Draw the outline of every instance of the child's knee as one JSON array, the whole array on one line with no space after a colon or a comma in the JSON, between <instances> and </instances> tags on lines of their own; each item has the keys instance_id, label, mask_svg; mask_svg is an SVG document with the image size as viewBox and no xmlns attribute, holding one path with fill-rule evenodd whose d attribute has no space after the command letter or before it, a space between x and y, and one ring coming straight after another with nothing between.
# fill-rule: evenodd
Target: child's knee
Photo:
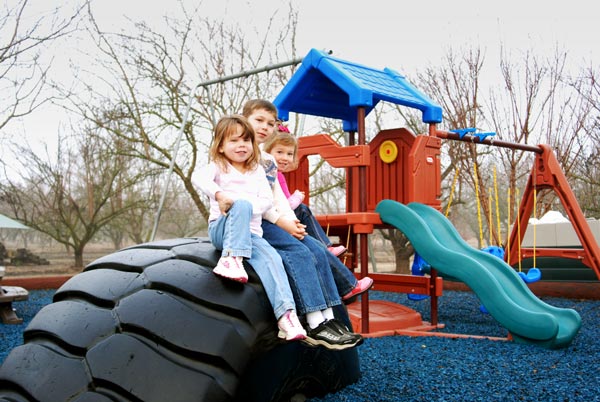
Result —
<instances>
[{"instance_id":1,"label":"child's knee","mask_svg":"<svg viewBox=\"0 0 600 402\"><path fill-rule=\"evenodd\" d=\"M250 202L246 200L241 199L239 200L234 201L232 208L233 209L235 208L237 212L248 211L251 213L253 208L251 203Z\"/></svg>"},{"instance_id":2,"label":"child's knee","mask_svg":"<svg viewBox=\"0 0 600 402\"><path fill-rule=\"evenodd\" d=\"M299 213L311 213L310 209L309 208L306 204L301 203L301 204L297 205L299 206L294 210L294 212Z\"/></svg>"}]
</instances>

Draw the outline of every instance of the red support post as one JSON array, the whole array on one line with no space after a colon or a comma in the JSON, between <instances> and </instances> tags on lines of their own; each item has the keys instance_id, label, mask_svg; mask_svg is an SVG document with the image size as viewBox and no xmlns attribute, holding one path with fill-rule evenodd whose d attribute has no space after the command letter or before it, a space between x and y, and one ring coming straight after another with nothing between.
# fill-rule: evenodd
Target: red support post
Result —
<instances>
[{"instance_id":1,"label":"red support post","mask_svg":"<svg viewBox=\"0 0 600 402\"><path fill-rule=\"evenodd\" d=\"M519 255L518 244L521 244L525 233L534 207L534 192L543 189L552 189L558 196L582 245L582 263L594 270L600 280L600 249L569 184L554 154L548 145L539 145L542 151L541 153L536 153L536 158L520 203L518 215L509 238L510 255L505 256L511 264L519 263L526 255L531 255L531 250L521 248L521 255ZM538 249L540 253L551 255L551 251L544 249Z\"/></svg>"}]
</instances>

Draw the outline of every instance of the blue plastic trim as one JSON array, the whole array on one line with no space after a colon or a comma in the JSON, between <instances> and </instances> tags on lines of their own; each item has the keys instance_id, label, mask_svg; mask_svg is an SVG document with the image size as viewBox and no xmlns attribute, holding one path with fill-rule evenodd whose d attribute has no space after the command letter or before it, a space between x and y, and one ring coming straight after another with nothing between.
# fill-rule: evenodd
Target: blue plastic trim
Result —
<instances>
[{"instance_id":1,"label":"blue plastic trim","mask_svg":"<svg viewBox=\"0 0 600 402\"><path fill-rule=\"evenodd\" d=\"M448 130L451 132L458 134L460 139L461 139L467 134L469 134L479 139L479 141L482 141L489 136L494 136L497 134L494 132L490 132L478 133L476 132L477 128L463 128L465 129L460 129Z\"/></svg>"},{"instance_id":2,"label":"blue plastic trim","mask_svg":"<svg viewBox=\"0 0 600 402\"><path fill-rule=\"evenodd\" d=\"M483 141L489 136L494 136L497 134L494 132L486 132L484 133L480 133L472 134L480 139L479 140L479 141Z\"/></svg>"},{"instance_id":3,"label":"blue plastic trim","mask_svg":"<svg viewBox=\"0 0 600 402\"><path fill-rule=\"evenodd\" d=\"M442 119L442 108L432 101L408 82L402 75L391 69L378 70L358 64L335 58L319 50L311 49L298 69L274 100L282 120L289 120L289 112L294 112L323 117L342 119L345 131L357 131L357 109L364 106L366 116L381 100L421 110L424 123L440 123Z\"/></svg>"},{"instance_id":4,"label":"blue plastic trim","mask_svg":"<svg viewBox=\"0 0 600 402\"><path fill-rule=\"evenodd\" d=\"M458 134L460 139L462 139L466 134L473 133L476 131L476 128L463 128L465 129L460 129L448 130L451 132Z\"/></svg>"}]
</instances>

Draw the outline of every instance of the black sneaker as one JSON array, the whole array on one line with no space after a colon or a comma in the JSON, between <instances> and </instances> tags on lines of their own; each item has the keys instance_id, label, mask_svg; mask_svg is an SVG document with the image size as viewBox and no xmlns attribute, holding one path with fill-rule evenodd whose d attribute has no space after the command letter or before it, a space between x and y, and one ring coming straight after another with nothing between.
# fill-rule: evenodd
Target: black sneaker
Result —
<instances>
[{"instance_id":1,"label":"black sneaker","mask_svg":"<svg viewBox=\"0 0 600 402\"><path fill-rule=\"evenodd\" d=\"M361 334L351 332L346 325L345 325L340 321L336 319L332 319L334 320L329 320L330 324L336 328L340 334L345 334L352 338L356 340L356 346L357 346L363 343L363 338Z\"/></svg>"},{"instance_id":2,"label":"black sneaker","mask_svg":"<svg viewBox=\"0 0 600 402\"><path fill-rule=\"evenodd\" d=\"M340 330L334 320L326 320L314 329L307 331L307 338L301 341L312 346L323 346L328 349L335 350L342 350L356 346L360 342L355 336L350 336L350 333ZM362 336L360 340L362 341Z\"/></svg>"}]
</instances>

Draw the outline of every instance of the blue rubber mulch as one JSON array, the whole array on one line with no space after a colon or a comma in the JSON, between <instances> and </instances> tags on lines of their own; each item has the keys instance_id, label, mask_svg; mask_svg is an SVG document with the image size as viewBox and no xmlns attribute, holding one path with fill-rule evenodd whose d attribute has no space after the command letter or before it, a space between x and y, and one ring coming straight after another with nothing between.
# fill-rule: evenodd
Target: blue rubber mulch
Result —
<instances>
[{"instance_id":1,"label":"blue rubber mulch","mask_svg":"<svg viewBox=\"0 0 600 402\"><path fill-rule=\"evenodd\" d=\"M542 298L547 303L557 307L574 309L582 316L582 328L570 346L564 349L550 350L531 345L524 345L501 341L398 336L366 339L359 348L362 376L357 383L322 398L311 398L310 402L373 401L599 401L600 377L600 301L551 298ZM446 325L444 332L500 337L504 337L508 334L492 317L480 311L478 298L470 292L445 291L439 302L439 320ZM22 332L38 310L50 302L54 291L31 291L29 301L14 304L18 314L26 321L20 325L2 325L0 336L0 362L4 361L11 349L22 343ZM429 320L429 300L411 301L403 294L372 291L370 295L371 299L385 299L406 305L420 312L425 320Z\"/></svg>"}]
</instances>

